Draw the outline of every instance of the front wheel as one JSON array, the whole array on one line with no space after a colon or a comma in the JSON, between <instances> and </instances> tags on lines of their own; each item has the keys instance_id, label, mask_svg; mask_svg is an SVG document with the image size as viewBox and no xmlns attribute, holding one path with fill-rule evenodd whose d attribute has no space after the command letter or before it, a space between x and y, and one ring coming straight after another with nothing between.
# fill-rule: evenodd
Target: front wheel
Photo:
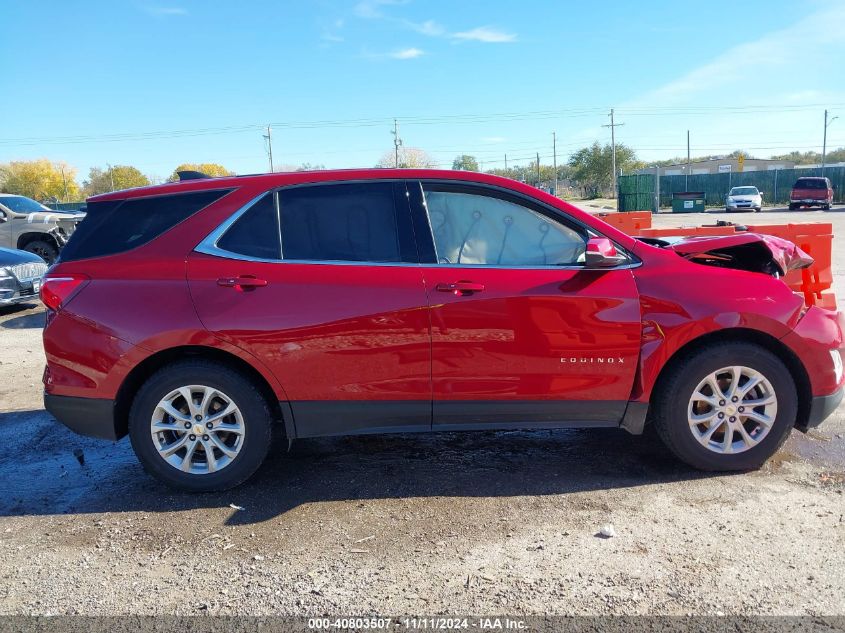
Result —
<instances>
[{"instance_id":1,"label":"front wheel","mask_svg":"<svg viewBox=\"0 0 845 633\"><path fill-rule=\"evenodd\" d=\"M749 343L729 342L703 348L675 362L657 388L654 400L654 422L661 439L676 456L693 467L704 470L746 470L758 468L779 449L788 436L796 421L798 406L797 390L791 375L781 360L764 348Z\"/></svg>"},{"instance_id":2,"label":"front wheel","mask_svg":"<svg viewBox=\"0 0 845 633\"><path fill-rule=\"evenodd\" d=\"M791 203L788 205L788 209L791 211L793 211L797 209L797 205Z\"/></svg>"},{"instance_id":3,"label":"front wheel","mask_svg":"<svg viewBox=\"0 0 845 633\"><path fill-rule=\"evenodd\" d=\"M133 449L147 472L173 487L195 492L224 490L238 485L250 477L260 466L267 454L271 439L271 413L264 397L247 377L227 366L203 360L190 360L165 366L145 382L134 399L129 415L129 431Z\"/></svg>"},{"instance_id":4,"label":"front wheel","mask_svg":"<svg viewBox=\"0 0 845 633\"><path fill-rule=\"evenodd\" d=\"M55 245L43 240L35 240L28 243L22 250L35 254L42 258L48 265L52 265L58 257L58 250Z\"/></svg>"}]
</instances>

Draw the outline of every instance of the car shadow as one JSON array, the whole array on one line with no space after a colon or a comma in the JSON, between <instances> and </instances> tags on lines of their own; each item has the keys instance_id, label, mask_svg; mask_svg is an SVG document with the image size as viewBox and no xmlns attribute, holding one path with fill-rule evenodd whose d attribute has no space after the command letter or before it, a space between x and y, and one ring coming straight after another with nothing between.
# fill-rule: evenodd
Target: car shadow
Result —
<instances>
[{"instance_id":1,"label":"car shadow","mask_svg":"<svg viewBox=\"0 0 845 633\"><path fill-rule=\"evenodd\" d=\"M226 525L251 524L270 520L304 504L330 501L425 497L496 497L558 495L697 479L708 475L689 469L670 457L654 435L634 436L617 429L448 433L343 437L297 440L288 453L286 441L277 441L264 465L246 484L225 493L190 494L173 491L146 474L134 456L127 439L115 444L81 437L64 428L43 410L0 413L0 481L15 482L0 499L0 516L44 515L117 512L164 512L237 506L244 509L230 514Z\"/></svg>"},{"instance_id":2,"label":"car shadow","mask_svg":"<svg viewBox=\"0 0 845 633\"><path fill-rule=\"evenodd\" d=\"M40 310L36 312L31 312L18 316L7 318L0 323L0 327L7 329L14 329L18 330L29 329L40 329L44 327L45 323L45 312ZM16 307L20 310L7 310L0 312L0 316L7 316L18 311L22 312L37 307L34 305L22 304Z\"/></svg>"}]
</instances>

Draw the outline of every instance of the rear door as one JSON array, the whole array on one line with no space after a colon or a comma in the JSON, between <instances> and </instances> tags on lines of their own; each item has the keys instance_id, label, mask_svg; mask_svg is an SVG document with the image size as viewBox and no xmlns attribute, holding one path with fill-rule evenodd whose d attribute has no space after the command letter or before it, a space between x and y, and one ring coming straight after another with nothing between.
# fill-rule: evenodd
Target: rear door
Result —
<instances>
[{"instance_id":1,"label":"rear door","mask_svg":"<svg viewBox=\"0 0 845 633\"><path fill-rule=\"evenodd\" d=\"M620 424L630 396L639 355L641 329L639 299L630 265L602 271L582 270L588 230L559 212L507 191L473 185L430 182L412 188L411 205L419 218L417 236L428 236L430 247L420 238L420 252L430 263L423 267L431 305L432 335L433 425L435 429L585 426Z\"/></svg>"},{"instance_id":2,"label":"rear door","mask_svg":"<svg viewBox=\"0 0 845 633\"><path fill-rule=\"evenodd\" d=\"M249 352L271 368L285 390L291 405L298 437L364 432L428 430L431 422L430 331L423 280L413 236L404 181L301 185L265 194L232 217L208 237L189 258L188 273L192 296L204 325L217 336Z\"/></svg>"}]
</instances>

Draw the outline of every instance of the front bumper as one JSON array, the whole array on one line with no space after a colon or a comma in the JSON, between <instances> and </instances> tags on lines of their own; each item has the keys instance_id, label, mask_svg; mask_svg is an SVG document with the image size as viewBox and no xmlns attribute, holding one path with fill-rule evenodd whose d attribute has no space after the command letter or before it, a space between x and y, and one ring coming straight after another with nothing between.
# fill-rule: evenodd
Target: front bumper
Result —
<instances>
[{"instance_id":1,"label":"front bumper","mask_svg":"<svg viewBox=\"0 0 845 633\"><path fill-rule=\"evenodd\" d=\"M11 290L7 289L0 290L0 306L4 306L13 305L21 303L30 303L40 301L39 295L41 280L36 281L30 280L18 281L15 288Z\"/></svg>"},{"instance_id":2,"label":"front bumper","mask_svg":"<svg viewBox=\"0 0 845 633\"><path fill-rule=\"evenodd\" d=\"M831 394L824 396L816 396L812 399L810 412L807 420L807 424L798 428L803 431L819 426L825 420L836 410L842 401L845 394L845 384Z\"/></svg>"},{"instance_id":3,"label":"front bumper","mask_svg":"<svg viewBox=\"0 0 845 633\"><path fill-rule=\"evenodd\" d=\"M118 433L115 421L115 404L113 400L55 395L44 393L44 408L63 424L78 434L96 438L116 441L125 434Z\"/></svg>"}]
</instances>

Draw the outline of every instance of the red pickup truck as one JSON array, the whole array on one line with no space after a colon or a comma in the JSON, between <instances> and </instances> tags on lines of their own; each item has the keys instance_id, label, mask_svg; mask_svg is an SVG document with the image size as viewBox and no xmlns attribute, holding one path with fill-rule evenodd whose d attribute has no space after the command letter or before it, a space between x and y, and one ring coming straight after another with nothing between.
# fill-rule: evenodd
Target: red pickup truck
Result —
<instances>
[{"instance_id":1,"label":"red pickup truck","mask_svg":"<svg viewBox=\"0 0 845 633\"><path fill-rule=\"evenodd\" d=\"M792 189L790 198L789 209L794 210L805 206L807 207L818 206L825 210L829 210L833 200L833 191L830 180L825 177L803 177L798 179Z\"/></svg>"}]
</instances>

